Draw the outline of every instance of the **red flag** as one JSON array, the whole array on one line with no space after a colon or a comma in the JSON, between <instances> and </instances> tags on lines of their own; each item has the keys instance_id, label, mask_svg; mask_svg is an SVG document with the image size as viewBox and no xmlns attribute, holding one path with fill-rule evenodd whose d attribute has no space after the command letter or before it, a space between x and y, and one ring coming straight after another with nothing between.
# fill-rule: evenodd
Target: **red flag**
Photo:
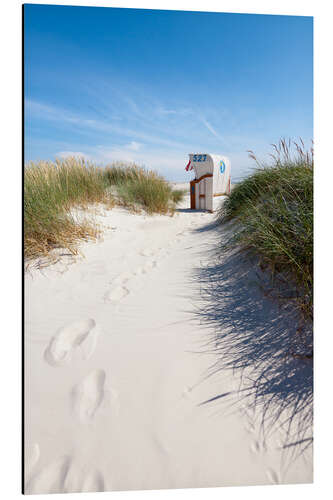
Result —
<instances>
[{"instance_id":1,"label":"red flag","mask_svg":"<svg viewBox=\"0 0 333 500\"><path fill-rule=\"evenodd\" d=\"M190 159L186 167L185 168L186 171L188 171L191 163L191 161Z\"/></svg>"}]
</instances>

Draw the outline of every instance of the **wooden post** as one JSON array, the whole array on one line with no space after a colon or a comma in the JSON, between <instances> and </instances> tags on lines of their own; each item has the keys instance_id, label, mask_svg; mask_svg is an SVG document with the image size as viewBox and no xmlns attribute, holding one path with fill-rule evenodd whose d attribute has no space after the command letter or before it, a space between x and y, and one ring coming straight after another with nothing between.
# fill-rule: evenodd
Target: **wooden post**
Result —
<instances>
[{"instance_id":1,"label":"wooden post","mask_svg":"<svg viewBox=\"0 0 333 500\"><path fill-rule=\"evenodd\" d=\"M192 210L196 208L195 205L195 194L196 184L195 180L191 180L193 181L190 181L190 198L191 208Z\"/></svg>"}]
</instances>

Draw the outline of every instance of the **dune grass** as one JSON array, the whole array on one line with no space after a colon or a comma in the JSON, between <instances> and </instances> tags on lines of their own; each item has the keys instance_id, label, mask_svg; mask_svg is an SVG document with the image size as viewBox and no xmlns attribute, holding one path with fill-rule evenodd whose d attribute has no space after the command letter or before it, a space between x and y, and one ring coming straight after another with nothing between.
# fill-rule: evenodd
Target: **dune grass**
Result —
<instances>
[{"instance_id":1,"label":"dune grass","mask_svg":"<svg viewBox=\"0 0 333 500\"><path fill-rule=\"evenodd\" d=\"M173 189L171 193L171 197L172 201L176 204L180 203L184 198L184 197L187 192L187 191L179 189Z\"/></svg>"},{"instance_id":2,"label":"dune grass","mask_svg":"<svg viewBox=\"0 0 333 500\"><path fill-rule=\"evenodd\" d=\"M176 205L182 198L182 193L172 190L171 186L159 175L134 165L116 164L105 168L97 166L80 158L73 158L46 162L29 163L25 168L24 175L24 249L26 258L31 259L42 256L50 256L53 248L64 248L73 254L77 254L77 245L79 240L96 239L101 231L88 217L82 218L74 217L75 209L79 208L84 209L93 204L101 203L110 208L116 204L139 210L144 209L148 214L158 213L163 214L172 213Z\"/></svg>"},{"instance_id":3,"label":"dune grass","mask_svg":"<svg viewBox=\"0 0 333 500\"><path fill-rule=\"evenodd\" d=\"M121 162L116 162L111 165L105 167L104 171L104 175L108 184L111 185L119 185L128 182L133 181L137 181L146 176L146 172L147 172L144 168L140 167L135 164L129 164Z\"/></svg>"},{"instance_id":4,"label":"dune grass","mask_svg":"<svg viewBox=\"0 0 333 500\"><path fill-rule=\"evenodd\" d=\"M53 162L44 162L30 163L25 167L24 176L24 241L25 257L30 258L48 255L53 248L62 247L75 254L77 250L76 243L78 239L85 239L96 238L99 231L88 220L80 221L76 220L71 212L74 207L84 208L93 203L106 203L112 207L112 199L106 188L106 183L99 169L81 159L71 158L64 160L57 160Z\"/></svg>"},{"instance_id":5,"label":"dune grass","mask_svg":"<svg viewBox=\"0 0 333 500\"><path fill-rule=\"evenodd\" d=\"M280 140L279 144L274 146L273 160L271 165L262 165L251 150L249 155L256 161L257 167L251 175L235 186L225 203L220 209L218 215L221 222L231 220L238 223L232 241L261 256L261 265L271 270L272 276L289 283L295 283L297 291L297 300L305 317L312 318L313 302L313 151L305 152L303 141L299 144Z\"/></svg>"},{"instance_id":6,"label":"dune grass","mask_svg":"<svg viewBox=\"0 0 333 500\"><path fill-rule=\"evenodd\" d=\"M117 187L117 191L118 203L135 211L143 209L149 214L157 213L164 214L173 213L176 206L184 197L184 192L180 190L173 190L170 184L166 182L164 178L155 172L133 165L128 166L116 165L105 169L105 175L109 183Z\"/></svg>"}]
</instances>

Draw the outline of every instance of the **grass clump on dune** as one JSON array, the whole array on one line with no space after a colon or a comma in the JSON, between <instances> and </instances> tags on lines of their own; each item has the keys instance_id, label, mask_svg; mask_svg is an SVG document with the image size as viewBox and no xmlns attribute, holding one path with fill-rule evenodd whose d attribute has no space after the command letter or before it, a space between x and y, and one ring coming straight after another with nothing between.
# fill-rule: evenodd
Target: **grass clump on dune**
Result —
<instances>
[{"instance_id":1,"label":"grass clump on dune","mask_svg":"<svg viewBox=\"0 0 333 500\"><path fill-rule=\"evenodd\" d=\"M105 167L104 173L106 180L109 185L118 185L127 182L132 181L134 182L146 176L146 170L140 167L135 164L129 164L121 162L116 162L111 165Z\"/></svg>"},{"instance_id":2,"label":"grass clump on dune","mask_svg":"<svg viewBox=\"0 0 333 500\"><path fill-rule=\"evenodd\" d=\"M24 239L25 257L32 258L43 255L47 256L52 248L61 247L66 248L72 253L76 253L76 243L78 239L86 239L95 238L98 233L97 228L87 221L77 221L70 211L75 207L83 208L92 203L103 203L112 204L112 199L106 189L106 183L100 169L86 162L82 159L69 158L65 160L57 160L53 162L44 162L30 163L25 167L24 176Z\"/></svg>"},{"instance_id":3,"label":"grass clump on dune","mask_svg":"<svg viewBox=\"0 0 333 500\"><path fill-rule=\"evenodd\" d=\"M293 143L296 150L294 155L290 141L281 140L275 148L272 165L261 165L251 151L250 156L256 161L257 167L252 175L236 185L218 214L221 222L232 220L238 223L233 241L239 243L243 247L251 250L260 255L262 259L262 265L271 269L273 276L283 277L286 282L295 282L298 292L298 301L305 316L312 318L313 300L313 151L308 152L304 151L304 144Z\"/></svg>"},{"instance_id":4,"label":"grass clump on dune","mask_svg":"<svg viewBox=\"0 0 333 500\"><path fill-rule=\"evenodd\" d=\"M30 259L41 256L49 256L52 249L57 248L65 248L73 254L77 253L77 242L81 239L93 239L97 237L100 231L91 220L75 217L73 209L79 208L83 209L92 204L102 203L112 208L116 203L136 210L143 209L149 214L158 213L162 214L173 213L176 205L183 197L182 192L172 190L171 185L155 172L148 171L135 165L117 164L105 168L97 167L81 158L72 157L64 160L32 162L25 167L24 174L24 240L25 258Z\"/></svg>"},{"instance_id":5,"label":"grass clump on dune","mask_svg":"<svg viewBox=\"0 0 333 500\"><path fill-rule=\"evenodd\" d=\"M184 198L184 197L187 192L188 191L178 189L174 189L173 191L172 189L171 195L172 201L176 204L180 203Z\"/></svg>"},{"instance_id":6,"label":"grass clump on dune","mask_svg":"<svg viewBox=\"0 0 333 500\"><path fill-rule=\"evenodd\" d=\"M115 185L119 204L134 210L144 209L149 214L157 213L162 214L173 213L177 204L183 199L184 192L179 190L173 190L170 184L161 176L153 171L149 171L141 167L134 165L126 166L117 165L105 168L105 175L110 185Z\"/></svg>"}]
</instances>

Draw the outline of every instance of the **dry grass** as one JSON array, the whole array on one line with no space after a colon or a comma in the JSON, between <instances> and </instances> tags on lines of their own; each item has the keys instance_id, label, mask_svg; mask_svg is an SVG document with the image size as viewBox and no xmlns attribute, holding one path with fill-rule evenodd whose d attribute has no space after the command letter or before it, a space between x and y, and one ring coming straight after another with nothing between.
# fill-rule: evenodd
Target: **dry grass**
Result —
<instances>
[{"instance_id":1,"label":"dry grass","mask_svg":"<svg viewBox=\"0 0 333 500\"><path fill-rule=\"evenodd\" d=\"M294 282L298 290L297 297L300 307L305 316L312 318L313 298L313 150L305 151L304 145L302 141L298 144L280 140L279 145L274 145L273 164L269 165L262 165L251 150L249 155L256 161L257 167L253 174L236 185L225 204L221 209L219 215L221 222L232 219L238 223L234 239L244 247L262 256L262 265L270 270L277 283L282 280L289 284Z\"/></svg>"},{"instance_id":2,"label":"dry grass","mask_svg":"<svg viewBox=\"0 0 333 500\"><path fill-rule=\"evenodd\" d=\"M173 214L176 206L184 197L184 192L179 190L172 190L171 186L164 178L154 171L149 171L135 165L126 165L119 164L105 168L105 175L109 183L117 187L118 203L135 211L143 209L149 214L157 213L162 214Z\"/></svg>"},{"instance_id":3,"label":"dry grass","mask_svg":"<svg viewBox=\"0 0 333 500\"><path fill-rule=\"evenodd\" d=\"M97 238L101 230L88 218L79 220L73 214L73 209L79 208L86 209L89 205L99 203L105 204L109 208L117 204L136 210L144 210L148 213L172 214L176 205L184 196L181 192L173 191L170 185L161 176L154 172L146 170L135 165L129 165L118 163L105 168L97 167L81 158L72 157L64 160L57 160L53 162L44 162L30 163L25 167L24 176L24 238L25 258L30 259L42 256L47 256L51 257L53 248L64 248L76 255L78 241Z\"/></svg>"},{"instance_id":4,"label":"dry grass","mask_svg":"<svg viewBox=\"0 0 333 500\"><path fill-rule=\"evenodd\" d=\"M271 434L277 430L282 439L283 459L286 463L296 460L312 443L313 393L313 206L313 150L306 151L303 142L293 143L282 139L274 148L270 165L261 164L251 150L249 155L256 163L256 168L252 174L236 185L217 215L224 226L219 249L220 257L209 266L200 270L199 277L207 304L199 310L200 320L212 325L214 334L209 345L218 358L211 369L215 373L220 369L232 369L234 374L239 373L241 380L237 393L255 413L257 407L261 416L261 431L263 436ZM228 393L223 393L217 397L229 397Z\"/></svg>"},{"instance_id":5,"label":"dry grass","mask_svg":"<svg viewBox=\"0 0 333 500\"><path fill-rule=\"evenodd\" d=\"M25 167L24 176L24 241L25 257L30 259L40 256L47 256L52 249L59 247L65 248L74 255L77 251L77 241L81 239L89 239L98 237L99 230L87 220L79 222L74 217L70 211L75 207L84 208L93 203L104 203L112 207L113 201L106 188L105 180L100 170L82 159L70 158L65 160L57 160L53 163L47 162L30 163Z\"/></svg>"}]
</instances>

